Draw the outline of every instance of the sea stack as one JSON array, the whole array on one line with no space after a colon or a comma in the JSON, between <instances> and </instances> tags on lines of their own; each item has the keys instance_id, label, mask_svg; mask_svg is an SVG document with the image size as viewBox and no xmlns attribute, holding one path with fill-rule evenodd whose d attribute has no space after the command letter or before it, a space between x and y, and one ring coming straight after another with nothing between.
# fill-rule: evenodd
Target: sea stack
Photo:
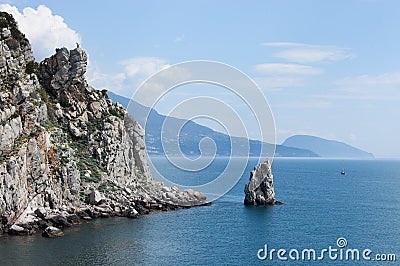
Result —
<instances>
[{"instance_id":1,"label":"sea stack","mask_svg":"<svg viewBox=\"0 0 400 266\"><path fill-rule=\"evenodd\" d=\"M275 195L274 190L273 177L271 167L271 163L269 159L268 159L256 166L250 174L250 180L248 184L246 184L244 189L245 195L244 204L247 205L257 206L258 205L274 205Z\"/></svg>"}]
</instances>

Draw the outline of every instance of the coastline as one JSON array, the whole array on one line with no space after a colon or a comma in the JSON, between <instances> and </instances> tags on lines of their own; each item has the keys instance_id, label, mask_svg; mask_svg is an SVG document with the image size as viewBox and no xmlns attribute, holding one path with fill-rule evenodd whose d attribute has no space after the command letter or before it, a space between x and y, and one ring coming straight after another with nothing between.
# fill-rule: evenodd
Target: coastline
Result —
<instances>
[{"instance_id":1,"label":"coastline","mask_svg":"<svg viewBox=\"0 0 400 266\"><path fill-rule=\"evenodd\" d=\"M190 205L179 205L156 199L149 201L137 199L133 201L135 205L135 208L128 208L124 211L118 212L108 209L106 205L99 204L99 205L88 206L68 215L55 214L46 217L41 214L40 211L35 211L36 216L41 219L37 221L24 224L13 225L5 228L0 235L0 237L5 235L14 236L25 236L42 234L42 236L51 238L63 236L63 231L69 228L81 225L86 223L90 223L92 220L99 219L116 218L114 217L137 219L145 215L148 215L153 213L166 212L197 207L211 206L212 202L206 202ZM53 227L62 230L60 235L46 235L45 230L50 227ZM19 226L21 229L17 230Z\"/></svg>"}]
</instances>

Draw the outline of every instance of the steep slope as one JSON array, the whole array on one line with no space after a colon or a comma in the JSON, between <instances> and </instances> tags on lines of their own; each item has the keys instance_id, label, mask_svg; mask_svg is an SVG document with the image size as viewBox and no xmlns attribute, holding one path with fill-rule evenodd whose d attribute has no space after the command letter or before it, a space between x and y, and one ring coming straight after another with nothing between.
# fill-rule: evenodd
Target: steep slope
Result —
<instances>
[{"instance_id":1,"label":"steep slope","mask_svg":"<svg viewBox=\"0 0 400 266\"><path fill-rule=\"evenodd\" d=\"M146 213L152 209L172 209L182 205L189 206L201 204L206 198L199 193L191 190L180 192L175 188L168 188L153 180L149 173L144 150L143 131L139 124L132 119L121 105L113 103L104 92L100 92L88 86L84 76L87 63L87 55L80 47L70 51L65 48L57 49L56 54L40 63L35 63L29 42L19 30L11 15L1 12L0 17L0 141L0 211L1 219L0 230L18 234L24 234L52 225L62 227L93 217L116 215L136 217L138 213Z\"/></svg>"},{"instance_id":2,"label":"steep slope","mask_svg":"<svg viewBox=\"0 0 400 266\"><path fill-rule=\"evenodd\" d=\"M286 139L282 145L303 149L308 149L323 157L351 158L374 158L373 154L364 151L339 141L329 140L313 136L305 135L296 135Z\"/></svg>"},{"instance_id":3,"label":"steep slope","mask_svg":"<svg viewBox=\"0 0 400 266\"><path fill-rule=\"evenodd\" d=\"M249 140L239 137L231 137L227 135L213 130L205 126L196 123L192 121L187 121L177 118L169 118L171 128L163 127L163 123L167 117L160 114L155 110L132 101L134 113L132 115L143 128L145 121L145 116L149 112L148 122L146 130L146 146L149 153L156 154L163 154L164 152L161 137L160 127L164 130L163 134L169 138L175 135L175 128L182 124L186 125L182 129L180 137L180 147L184 154L196 156L200 154L199 145L200 140L205 137L209 137L215 141L217 150L217 155L225 156L229 156L231 151L231 141L237 145L243 147L243 157L248 154L246 143L249 142L250 150L250 156L258 156L262 146L266 146L271 144L261 142L257 140ZM314 152L304 149L276 145L275 157L319 157ZM131 100L108 91L107 94L113 101L121 104L126 108Z\"/></svg>"}]
</instances>

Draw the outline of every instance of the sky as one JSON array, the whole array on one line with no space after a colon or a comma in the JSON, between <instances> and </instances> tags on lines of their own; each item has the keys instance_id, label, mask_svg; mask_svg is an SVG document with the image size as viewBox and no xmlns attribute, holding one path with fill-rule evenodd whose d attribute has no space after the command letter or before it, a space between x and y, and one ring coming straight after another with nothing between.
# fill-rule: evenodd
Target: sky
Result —
<instances>
[{"instance_id":1,"label":"sky","mask_svg":"<svg viewBox=\"0 0 400 266\"><path fill-rule=\"evenodd\" d=\"M192 60L210 60L225 63L238 69L253 79L267 98L275 120L277 144L283 142L287 137L297 134L309 134L345 142L372 153L377 157L400 158L400 125L397 121L400 116L400 33L399 1L382 0L292 1L143 1L21 1L1 1L0 9L13 13L21 29L30 39L35 56L38 61L53 54L56 47L64 46L73 49L78 41L89 56L88 77L89 84L98 89L106 89L130 98L138 86L151 75L171 65ZM226 98L222 90L214 90L209 86L193 86L184 93L176 92L176 97L169 97L157 110L164 113L178 102L184 100L195 88L204 94ZM238 104L237 111L242 112ZM177 116L185 117L184 113Z\"/></svg>"}]
</instances>

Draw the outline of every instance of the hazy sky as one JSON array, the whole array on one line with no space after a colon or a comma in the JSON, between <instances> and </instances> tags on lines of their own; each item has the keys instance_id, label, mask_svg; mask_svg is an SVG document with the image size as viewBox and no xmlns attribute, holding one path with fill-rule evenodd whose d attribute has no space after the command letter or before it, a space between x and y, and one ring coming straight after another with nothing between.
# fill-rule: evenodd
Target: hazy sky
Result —
<instances>
[{"instance_id":1,"label":"hazy sky","mask_svg":"<svg viewBox=\"0 0 400 266\"><path fill-rule=\"evenodd\" d=\"M307 1L162 1L2 1L1 10L13 10L22 29L29 37L38 60L51 55L57 46L75 47L77 41L88 52L90 62L87 76L91 85L100 89L105 88L128 97L142 80L166 66L184 61L199 59L218 61L234 66L247 74L257 82L268 99L275 118L277 142L282 142L285 138L294 134L310 134L346 142L373 153L378 157L400 157L400 124L397 119L400 115L400 15L400 2L379 0Z\"/></svg>"}]
</instances>

